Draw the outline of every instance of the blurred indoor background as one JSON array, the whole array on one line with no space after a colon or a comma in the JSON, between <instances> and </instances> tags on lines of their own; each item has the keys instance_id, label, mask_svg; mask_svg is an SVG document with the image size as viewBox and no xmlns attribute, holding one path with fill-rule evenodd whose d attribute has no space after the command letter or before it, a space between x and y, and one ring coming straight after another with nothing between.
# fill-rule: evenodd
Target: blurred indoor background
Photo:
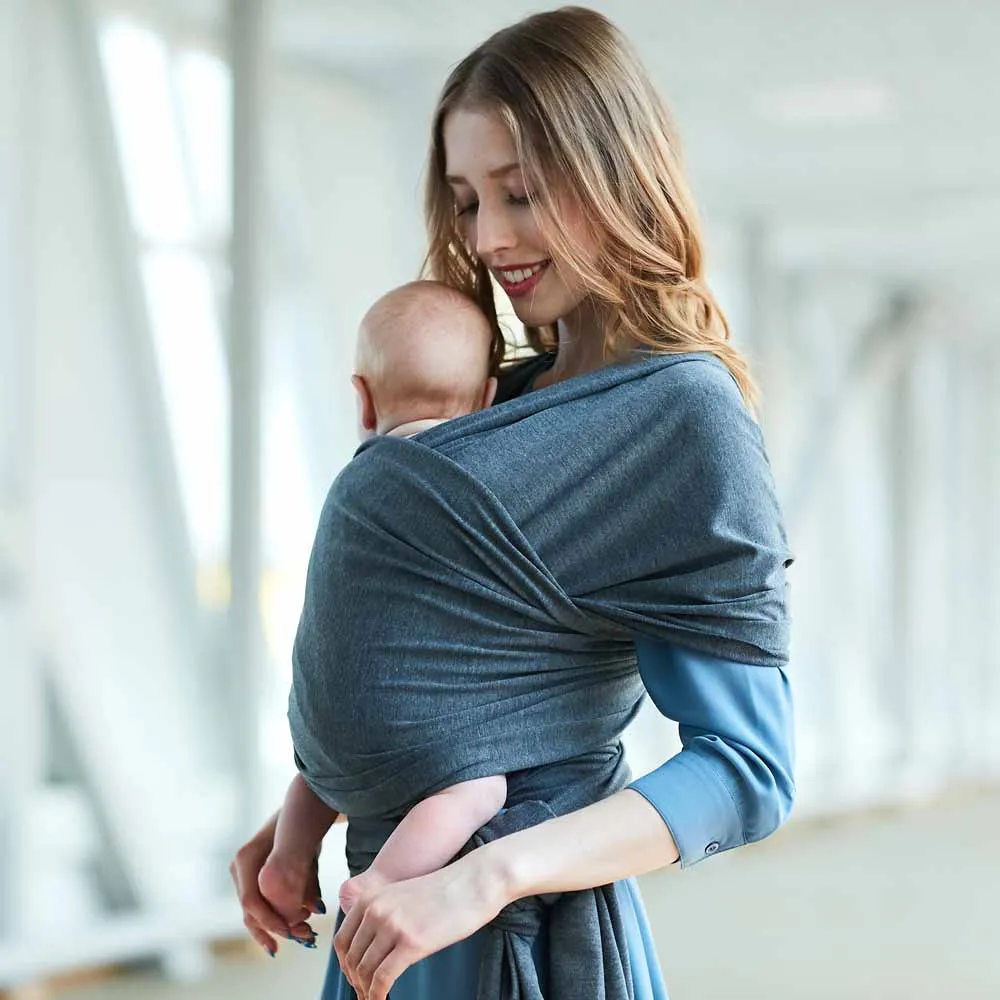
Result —
<instances>
[{"instance_id":1,"label":"blurred indoor background","mask_svg":"<svg viewBox=\"0 0 1000 1000\"><path fill-rule=\"evenodd\" d=\"M327 953L282 950L276 963L232 943L245 937L226 867L233 851L275 807L293 770L285 719L290 653L314 524L328 484L356 446L350 375L356 322L378 293L417 274L423 250L420 186L431 108L449 67L492 31L539 7L454 0L1 0L0 24L0 988L20 997L316 997ZM996 0L703 0L594 2L629 34L675 112L706 229L711 282L764 389L763 422L797 560L792 572L799 795L793 820L767 843L642 880L674 1000L1000 998L1000 645L1000 130L998 124L1000 7ZM634 772L645 772L677 750L675 727L652 711L627 734ZM341 826L322 858L328 899L343 875Z\"/></svg>"}]
</instances>

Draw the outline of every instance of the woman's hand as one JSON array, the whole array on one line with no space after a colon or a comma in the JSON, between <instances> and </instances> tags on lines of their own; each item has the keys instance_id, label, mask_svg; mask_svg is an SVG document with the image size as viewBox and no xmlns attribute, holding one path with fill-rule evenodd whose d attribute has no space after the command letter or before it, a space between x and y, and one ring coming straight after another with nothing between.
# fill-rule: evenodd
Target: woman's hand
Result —
<instances>
[{"instance_id":1,"label":"woman's hand","mask_svg":"<svg viewBox=\"0 0 1000 1000\"><path fill-rule=\"evenodd\" d=\"M315 936L307 921L315 913L325 913L326 909L319 895L318 872L318 856L314 850L297 855L280 852L277 846L268 857L257 877L257 885L263 899L291 930L292 936L307 947L315 947Z\"/></svg>"},{"instance_id":2,"label":"woman's hand","mask_svg":"<svg viewBox=\"0 0 1000 1000\"><path fill-rule=\"evenodd\" d=\"M315 935L307 922L300 921L291 925L268 903L261 891L258 879L272 851L277 818L276 813L256 835L239 849L230 865L230 871L244 915L244 923L252 938L273 957L277 951L276 937L312 943ZM311 871L311 882L305 897L318 902L320 898L316 865L314 861ZM319 908L312 906L317 913Z\"/></svg>"},{"instance_id":3,"label":"woman's hand","mask_svg":"<svg viewBox=\"0 0 1000 1000\"><path fill-rule=\"evenodd\" d=\"M362 893L351 908L334 939L334 947L342 970L361 1000L386 1000L389 991L403 972L417 961L471 935L491 921L508 902L506 882L497 869L491 869L485 848L479 848L442 869L417 878L375 887Z\"/></svg>"}]
</instances>

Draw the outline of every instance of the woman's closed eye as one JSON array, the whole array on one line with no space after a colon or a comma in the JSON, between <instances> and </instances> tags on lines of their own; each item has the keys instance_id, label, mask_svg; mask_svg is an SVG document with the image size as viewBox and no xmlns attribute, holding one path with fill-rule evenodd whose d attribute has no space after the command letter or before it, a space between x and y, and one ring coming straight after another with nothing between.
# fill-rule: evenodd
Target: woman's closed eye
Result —
<instances>
[{"instance_id":1,"label":"woman's closed eye","mask_svg":"<svg viewBox=\"0 0 1000 1000\"><path fill-rule=\"evenodd\" d=\"M467 215L474 214L478 211L479 205L479 201L472 201L465 205L456 205L456 216L461 217ZM530 205L530 200L527 194L520 196L512 194L508 194L506 199L508 203L520 207L526 207Z\"/></svg>"}]
</instances>

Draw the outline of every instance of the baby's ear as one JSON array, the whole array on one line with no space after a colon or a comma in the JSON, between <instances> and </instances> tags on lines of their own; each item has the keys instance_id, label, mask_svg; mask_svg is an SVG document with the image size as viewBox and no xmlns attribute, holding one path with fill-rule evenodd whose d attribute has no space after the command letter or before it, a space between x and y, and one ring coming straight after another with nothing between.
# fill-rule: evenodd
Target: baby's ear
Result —
<instances>
[{"instance_id":1,"label":"baby's ear","mask_svg":"<svg viewBox=\"0 0 1000 1000\"><path fill-rule=\"evenodd\" d=\"M377 416L375 411L374 400L369 387L364 377L357 374L352 374L351 381L357 393L358 399L358 416L361 431L368 435L374 434L377 424Z\"/></svg>"},{"instance_id":2,"label":"baby's ear","mask_svg":"<svg viewBox=\"0 0 1000 1000\"><path fill-rule=\"evenodd\" d=\"M495 377L490 377L487 381L484 390L481 409L485 409L491 406L495 397L498 387L498 379Z\"/></svg>"}]
</instances>

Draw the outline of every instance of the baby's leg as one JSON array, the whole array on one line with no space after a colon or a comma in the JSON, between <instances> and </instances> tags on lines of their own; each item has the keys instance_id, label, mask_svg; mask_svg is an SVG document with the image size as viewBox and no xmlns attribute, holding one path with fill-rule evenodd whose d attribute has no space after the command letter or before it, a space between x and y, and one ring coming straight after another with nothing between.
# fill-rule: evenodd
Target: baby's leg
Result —
<instances>
[{"instance_id":1,"label":"baby's leg","mask_svg":"<svg viewBox=\"0 0 1000 1000\"><path fill-rule=\"evenodd\" d=\"M383 846L369 869L344 883L340 891L340 906L346 913L364 888L372 885L418 877L442 867L453 858L475 832L500 811L506 799L506 778L501 775L471 780L442 790L416 804L401 821Z\"/></svg>"}]
</instances>

